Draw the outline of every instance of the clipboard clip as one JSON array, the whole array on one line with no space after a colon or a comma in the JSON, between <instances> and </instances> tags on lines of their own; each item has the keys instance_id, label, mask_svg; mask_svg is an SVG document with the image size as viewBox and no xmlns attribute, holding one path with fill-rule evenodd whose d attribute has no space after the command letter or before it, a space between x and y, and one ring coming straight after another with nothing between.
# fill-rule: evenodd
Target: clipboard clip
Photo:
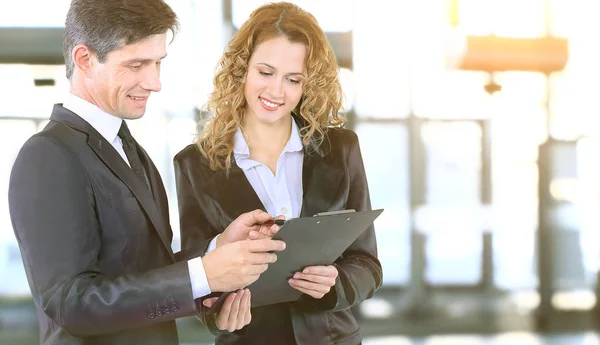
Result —
<instances>
[{"instance_id":1,"label":"clipboard clip","mask_svg":"<svg viewBox=\"0 0 600 345\"><path fill-rule=\"evenodd\" d=\"M323 212L315 214L313 217L326 216L336 215L340 214L353 213L356 211L353 209L348 209L344 210L334 211L327 212Z\"/></svg>"}]
</instances>

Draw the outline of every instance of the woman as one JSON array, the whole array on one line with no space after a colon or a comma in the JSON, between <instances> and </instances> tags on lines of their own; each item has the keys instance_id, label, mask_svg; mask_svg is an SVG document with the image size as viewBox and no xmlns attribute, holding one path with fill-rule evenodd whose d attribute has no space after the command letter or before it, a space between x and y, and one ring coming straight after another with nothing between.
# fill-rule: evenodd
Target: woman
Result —
<instances>
[{"instance_id":1,"label":"woman","mask_svg":"<svg viewBox=\"0 0 600 345\"><path fill-rule=\"evenodd\" d=\"M272 214L290 218L309 216L321 212L351 209L358 211L370 209L369 193L357 137L354 132L341 128L346 122L339 114L342 96L336 59L324 33L313 16L295 5L283 2L265 5L255 10L232 39L221 60L207 108L215 116L198 135L197 142L185 148L174 158L180 214L182 250L203 249L209 250L226 243L246 239L246 235L223 232L229 222L241 213L260 208ZM299 301L252 308L252 323L237 332L223 332L209 316L204 320L212 331L218 333L216 344L359 344L362 339L359 328L350 308L371 297L382 281L382 269L378 260L374 229L371 225L343 254L333 265L307 267L290 279L289 285L303 293Z\"/></svg>"}]
</instances>

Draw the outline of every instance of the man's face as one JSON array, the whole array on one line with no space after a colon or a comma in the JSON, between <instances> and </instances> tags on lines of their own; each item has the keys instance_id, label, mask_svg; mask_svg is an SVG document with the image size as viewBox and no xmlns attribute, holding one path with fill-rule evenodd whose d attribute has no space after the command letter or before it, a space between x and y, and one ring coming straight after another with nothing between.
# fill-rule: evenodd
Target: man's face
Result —
<instances>
[{"instance_id":1,"label":"man's face","mask_svg":"<svg viewBox=\"0 0 600 345\"><path fill-rule=\"evenodd\" d=\"M148 99L151 93L160 91L161 87L160 78L160 69L161 61L166 55L166 43L167 37L166 33L152 36L133 44L126 45L108 54L104 63L100 63L94 55L91 59L91 71L90 76L86 81L88 91L93 103L108 113L124 119L138 119L144 115Z\"/></svg>"}]
</instances>

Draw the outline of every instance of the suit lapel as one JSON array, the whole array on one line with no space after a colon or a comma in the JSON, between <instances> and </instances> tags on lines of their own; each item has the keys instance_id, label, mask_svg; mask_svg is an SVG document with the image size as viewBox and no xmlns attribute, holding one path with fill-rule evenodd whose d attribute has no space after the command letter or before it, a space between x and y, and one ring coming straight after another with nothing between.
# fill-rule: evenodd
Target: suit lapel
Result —
<instances>
[{"instance_id":1,"label":"suit lapel","mask_svg":"<svg viewBox=\"0 0 600 345\"><path fill-rule=\"evenodd\" d=\"M171 244L171 236L169 220L168 200L166 195L165 188L158 170L145 150L136 142L138 151L142 165L143 165L150 183L151 190L151 194L154 198L155 204L158 208L162 217L164 227L167 231L167 242Z\"/></svg>"},{"instance_id":2,"label":"suit lapel","mask_svg":"<svg viewBox=\"0 0 600 345\"><path fill-rule=\"evenodd\" d=\"M258 209L267 211L244 174L243 170L234 163L231 168L228 176L221 170L217 171L206 185L206 193L217 203L226 219L227 224L243 213Z\"/></svg>"},{"instance_id":3,"label":"suit lapel","mask_svg":"<svg viewBox=\"0 0 600 345\"><path fill-rule=\"evenodd\" d=\"M87 144L96 154L100 159L130 190L140 204L156 230L163 244L167 250L171 258L175 261L175 257L172 251L168 234L168 228L165 227L165 223L161 219L161 215L154 201L150 192L144 187L139 179L110 143L103 138L90 124L76 115L59 105L55 105L51 119L62 123L77 130L82 131L88 134L88 139ZM152 188L156 188L154 182Z\"/></svg>"},{"instance_id":4,"label":"suit lapel","mask_svg":"<svg viewBox=\"0 0 600 345\"><path fill-rule=\"evenodd\" d=\"M330 154L330 144L326 136L326 138L318 149L311 153L305 151L304 156L302 177L303 181L303 199L300 217L310 217L317 213L322 212L329 211L331 207L344 174L340 161L344 157L335 157Z\"/></svg>"}]
</instances>

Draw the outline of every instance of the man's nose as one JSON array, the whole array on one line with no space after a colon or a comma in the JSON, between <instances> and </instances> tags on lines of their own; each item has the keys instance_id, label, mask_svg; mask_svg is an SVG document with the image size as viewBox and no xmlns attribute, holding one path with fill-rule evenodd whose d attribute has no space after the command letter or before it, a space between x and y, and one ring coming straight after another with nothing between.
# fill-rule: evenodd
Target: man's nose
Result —
<instances>
[{"instance_id":1,"label":"man's nose","mask_svg":"<svg viewBox=\"0 0 600 345\"><path fill-rule=\"evenodd\" d=\"M161 90L160 73L160 65L158 64L155 66L150 66L146 69L145 74L143 77L143 80L140 86L146 90L155 92L159 92Z\"/></svg>"}]
</instances>

